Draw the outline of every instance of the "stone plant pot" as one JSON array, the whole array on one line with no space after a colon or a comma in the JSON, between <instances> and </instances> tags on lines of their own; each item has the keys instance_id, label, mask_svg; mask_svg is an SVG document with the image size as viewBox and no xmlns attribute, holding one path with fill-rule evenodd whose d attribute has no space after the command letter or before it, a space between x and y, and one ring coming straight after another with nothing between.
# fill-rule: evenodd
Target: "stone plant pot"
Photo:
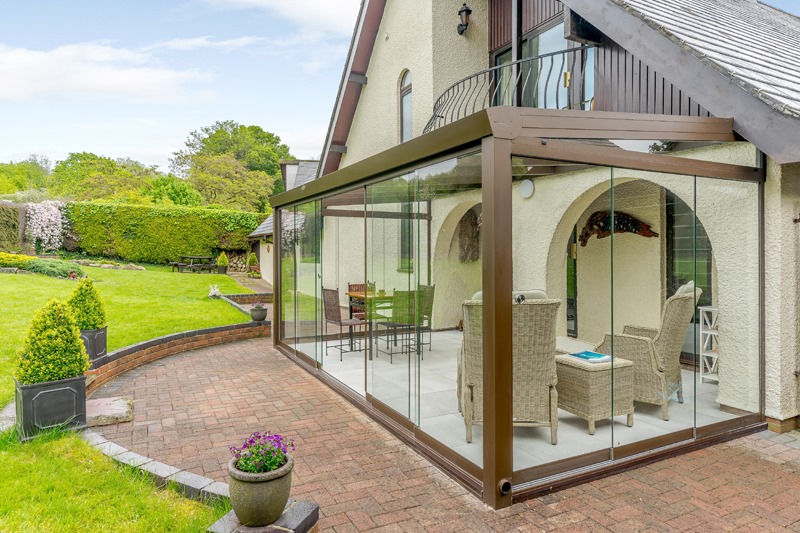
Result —
<instances>
[{"instance_id":1,"label":"stone plant pot","mask_svg":"<svg viewBox=\"0 0 800 533\"><path fill-rule=\"evenodd\" d=\"M88 354L92 369L93 369L101 365L94 364L100 359L105 357L107 353L107 326L102 327L102 328L90 330L81 330L80 335Z\"/></svg>"},{"instance_id":2,"label":"stone plant pot","mask_svg":"<svg viewBox=\"0 0 800 533\"><path fill-rule=\"evenodd\" d=\"M253 527L261 527L274 523L282 514L289 498L291 486L291 474L293 467L293 458L287 454L287 463L277 470L264 473L248 473L237 469L235 465L236 459L232 458L227 465L230 478L229 488L231 505L236 516L242 525Z\"/></svg>"},{"instance_id":3,"label":"stone plant pot","mask_svg":"<svg viewBox=\"0 0 800 533\"><path fill-rule=\"evenodd\" d=\"M56 381L26 385L21 384L15 379L16 426L19 437L23 442L32 439L37 433L50 428L63 425L75 429L81 429L86 427L86 396L85 375Z\"/></svg>"},{"instance_id":4,"label":"stone plant pot","mask_svg":"<svg viewBox=\"0 0 800 533\"><path fill-rule=\"evenodd\" d=\"M266 320L267 316L267 308L260 309L252 308L250 310L251 319L254 321L262 321Z\"/></svg>"},{"instance_id":5,"label":"stone plant pot","mask_svg":"<svg viewBox=\"0 0 800 533\"><path fill-rule=\"evenodd\" d=\"M219 274L226 274L228 269L228 266L224 266L218 265L217 268Z\"/></svg>"}]
</instances>

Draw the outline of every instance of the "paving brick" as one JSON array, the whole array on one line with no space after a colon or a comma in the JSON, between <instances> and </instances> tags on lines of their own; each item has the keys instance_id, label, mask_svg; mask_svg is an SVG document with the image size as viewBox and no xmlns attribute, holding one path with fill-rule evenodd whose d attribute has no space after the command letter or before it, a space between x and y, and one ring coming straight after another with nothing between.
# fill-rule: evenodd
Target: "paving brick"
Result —
<instances>
[{"instance_id":1,"label":"paving brick","mask_svg":"<svg viewBox=\"0 0 800 533\"><path fill-rule=\"evenodd\" d=\"M216 481L198 490L204 495L227 483L228 446L240 444L252 431L278 431L294 438L298 447L292 487L292 497L319 505L319 531L569 531L683 531L799 529L794 495L800 493L800 431L778 435L764 432L694 452L515 505L498 513L491 510L341 397L272 348L270 339L253 339L206 347L141 366L98 387L93 397L129 396L135 401L133 422L99 428L92 441L110 440L155 461L144 465L154 478L163 480L181 470Z\"/></svg>"}]
</instances>

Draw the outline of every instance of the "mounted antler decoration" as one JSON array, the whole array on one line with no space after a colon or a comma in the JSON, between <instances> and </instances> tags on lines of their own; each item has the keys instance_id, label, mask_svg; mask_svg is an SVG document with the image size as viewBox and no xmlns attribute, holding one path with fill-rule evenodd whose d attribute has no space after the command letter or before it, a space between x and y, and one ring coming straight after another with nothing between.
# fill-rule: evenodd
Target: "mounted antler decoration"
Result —
<instances>
[{"instance_id":1,"label":"mounted antler decoration","mask_svg":"<svg viewBox=\"0 0 800 533\"><path fill-rule=\"evenodd\" d=\"M598 240L611 235L611 229L612 219L610 211L596 211L588 219L580 235L579 239L581 246L585 247L589 239L592 235L597 235ZM636 234L645 237L657 237L660 235L653 231L651 226L626 213L614 211L614 233L623 233L627 232Z\"/></svg>"}]
</instances>

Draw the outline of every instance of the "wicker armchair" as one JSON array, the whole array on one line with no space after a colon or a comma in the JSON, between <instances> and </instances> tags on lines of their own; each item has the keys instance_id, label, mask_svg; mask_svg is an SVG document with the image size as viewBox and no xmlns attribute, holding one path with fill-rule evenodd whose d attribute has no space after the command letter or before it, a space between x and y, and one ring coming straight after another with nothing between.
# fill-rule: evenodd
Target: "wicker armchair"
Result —
<instances>
[{"instance_id":1,"label":"wicker armchair","mask_svg":"<svg viewBox=\"0 0 800 533\"><path fill-rule=\"evenodd\" d=\"M683 403L683 393L680 360L681 350L689 324L694 314L696 302L703 291L690 283L679 288L675 295L664 303L660 329L626 325L622 334L613 336L614 355L634 362L634 401L662 406L662 420L669 420L668 406L669 400L676 392L679 403ZM594 351L612 356L612 334L606 334L604 341Z\"/></svg>"},{"instance_id":2,"label":"wicker armchair","mask_svg":"<svg viewBox=\"0 0 800 533\"><path fill-rule=\"evenodd\" d=\"M513 352L513 422L514 426L535 427L550 426L551 443L556 445L558 424L557 413L556 371L555 324L560 300L542 299L532 300L513 305ZM472 425L483 422L483 371L482 300L470 300L463 303L464 323L464 340L460 365L461 399L466 431L466 442L472 442Z\"/></svg>"}]
</instances>

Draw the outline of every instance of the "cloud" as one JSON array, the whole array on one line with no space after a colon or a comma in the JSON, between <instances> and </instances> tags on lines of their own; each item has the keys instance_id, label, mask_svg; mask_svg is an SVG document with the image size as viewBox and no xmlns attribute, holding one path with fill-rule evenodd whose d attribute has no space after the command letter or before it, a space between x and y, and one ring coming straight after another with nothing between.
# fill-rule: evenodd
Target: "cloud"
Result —
<instances>
[{"instance_id":1,"label":"cloud","mask_svg":"<svg viewBox=\"0 0 800 533\"><path fill-rule=\"evenodd\" d=\"M322 126L304 129L284 131L280 134L281 142L289 146L292 155L302 159L319 159L327 131L327 127Z\"/></svg>"},{"instance_id":2,"label":"cloud","mask_svg":"<svg viewBox=\"0 0 800 533\"><path fill-rule=\"evenodd\" d=\"M229 51L257 44L266 40L262 37L249 36L219 41L212 41L210 36L204 36L193 38L177 38L154 44L142 49L146 51L162 49L185 51L189 51L201 48L214 48Z\"/></svg>"},{"instance_id":3,"label":"cloud","mask_svg":"<svg viewBox=\"0 0 800 533\"><path fill-rule=\"evenodd\" d=\"M63 45L46 51L0 45L0 101L60 100L78 97L122 97L143 101L169 101L185 97L208 98L208 92L193 89L197 83L208 81L209 75L196 69L176 69L165 67L148 51L114 47L104 41L98 41Z\"/></svg>"},{"instance_id":4,"label":"cloud","mask_svg":"<svg viewBox=\"0 0 800 533\"><path fill-rule=\"evenodd\" d=\"M253 9L269 11L306 29L343 36L348 36L352 34L360 4L359 0L290 0L204 0L207 4L224 9Z\"/></svg>"}]
</instances>

